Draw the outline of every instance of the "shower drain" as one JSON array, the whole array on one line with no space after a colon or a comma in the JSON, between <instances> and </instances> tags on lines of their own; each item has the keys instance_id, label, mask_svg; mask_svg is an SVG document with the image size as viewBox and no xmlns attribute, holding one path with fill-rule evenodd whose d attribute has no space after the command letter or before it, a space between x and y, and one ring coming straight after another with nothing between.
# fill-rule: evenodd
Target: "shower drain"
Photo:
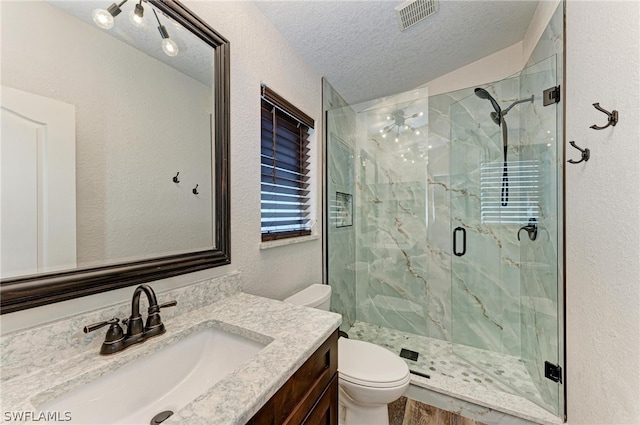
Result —
<instances>
[{"instance_id":1,"label":"shower drain","mask_svg":"<svg viewBox=\"0 0 640 425\"><path fill-rule=\"evenodd\" d=\"M156 425L160 424L166 420L171 416L172 416L174 412L169 410L165 411L164 411L157 414L151 419L150 424L151 425Z\"/></svg>"},{"instance_id":2,"label":"shower drain","mask_svg":"<svg viewBox=\"0 0 640 425\"><path fill-rule=\"evenodd\" d=\"M417 361L419 356L419 353L415 351L404 348L402 348L399 356L413 361Z\"/></svg>"}]
</instances>

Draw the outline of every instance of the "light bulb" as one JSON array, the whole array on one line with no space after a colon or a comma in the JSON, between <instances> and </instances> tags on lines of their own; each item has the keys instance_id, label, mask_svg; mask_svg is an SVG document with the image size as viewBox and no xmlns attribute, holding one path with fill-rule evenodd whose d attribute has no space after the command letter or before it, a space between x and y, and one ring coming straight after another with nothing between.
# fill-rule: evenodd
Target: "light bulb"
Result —
<instances>
[{"instance_id":1,"label":"light bulb","mask_svg":"<svg viewBox=\"0 0 640 425\"><path fill-rule=\"evenodd\" d=\"M418 135L420 134L420 131L419 130L415 130L415 134Z\"/></svg>"},{"instance_id":2,"label":"light bulb","mask_svg":"<svg viewBox=\"0 0 640 425\"><path fill-rule=\"evenodd\" d=\"M144 25L144 20L142 16L139 16L133 11L132 10L129 16L131 23L137 27L143 27Z\"/></svg>"},{"instance_id":3,"label":"light bulb","mask_svg":"<svg viewBox=\"0 0 640 425\"><path fill-rule=\"evenodd\" d=\"M396 137L395 140L396 144L397 143L399 142L399 138Z\"/></svg>"},{"instance_id":4,"label":"light bulb","mask_svg":"<svg viewBox=\"0 0 640 425\"><path fill-rule=\"evenodd\" d=\"M137 27L143 27L144 25L144 10L141 4L136 4L134 9L130 11L129 17L130 21Z\"/></svg>"},{"instance_id":5,"label":"light bulb","mask_svg":"<svg viewBox=\"0 0 640 425\"><path fill-rule=\"evenodd\" d=\"M382 134L382 138L386 138L386 134Z\"/></svg>"},{"instance_id":6,"label":"light bulb","mask_svg":"<svg viewBox=\"0 0 640 425\"><path fill-rule=\"evenodd\" d=\"M165 53L169 56L173 57L177 55L179 51L177 44L172 40L169 38L164 38L162 42L162 48Z\"/></svg>"},{"instance_id":7,"label":"light bulb","mask_svg":"<svg viewBox=\"0 0 640 425\"><path fill-rule=\"evenodd\" d=\"M93 20L97 26L103 29L107 30L113 27L114 21L113 17L107 10L101 9L95 9L92 13Z\"/></svg>"}]
</instances>

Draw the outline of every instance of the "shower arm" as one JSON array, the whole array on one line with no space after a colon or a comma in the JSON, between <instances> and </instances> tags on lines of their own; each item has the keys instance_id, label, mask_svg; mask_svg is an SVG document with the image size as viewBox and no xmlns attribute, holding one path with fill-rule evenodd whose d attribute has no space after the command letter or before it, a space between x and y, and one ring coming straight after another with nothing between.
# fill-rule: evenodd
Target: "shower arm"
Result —
<instances>
[{"instance_id":1,"label":"shower arm","mask_svg":"<svg viewBox=\"0 0 640 425\"><path fill-rule=\"evenodd\" d=\"M508 107L504 110L503 109L502 113L503 118L512 108L518 104L528 102L532 102L533 104L534 99L534 95L533 95L529 98L521 99L514 102Z\"/></svg>"}]
</instances>

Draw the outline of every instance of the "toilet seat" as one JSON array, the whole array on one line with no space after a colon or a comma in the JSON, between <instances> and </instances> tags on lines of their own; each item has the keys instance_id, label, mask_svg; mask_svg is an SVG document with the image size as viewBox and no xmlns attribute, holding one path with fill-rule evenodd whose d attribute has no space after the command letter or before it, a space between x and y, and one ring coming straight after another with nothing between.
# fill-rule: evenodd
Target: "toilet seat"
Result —
<instances>
[{"instance_id":1,"label":"toilet seat","mask_svg":"<svg viewBox=\"0 0 640 425\"><path fill-rule=\"evenodd\" d=\"M401 358L385 348L367 342L343 338L338 339L338 378L353 384L371 388L392 388L406 385L411 378L407 364Z\"/></svg>"}]
</instances>

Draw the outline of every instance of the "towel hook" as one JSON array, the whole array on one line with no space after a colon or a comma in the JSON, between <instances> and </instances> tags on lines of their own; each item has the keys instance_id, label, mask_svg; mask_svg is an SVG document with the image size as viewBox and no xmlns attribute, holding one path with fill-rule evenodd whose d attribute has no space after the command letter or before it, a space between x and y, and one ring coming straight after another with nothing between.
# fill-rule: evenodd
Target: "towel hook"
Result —
<instances>
[{"instance_id":1,"label":"towel hook","mask_svg":"<svg viewBox=\"0 0 640 425\"><path fill-rule=\"evenodd\" d=\"M618 120L618 111L614 110L610 112L600 107L599 103L594 103L593 106L598 110L604 113L608 116L608 121L607 125L603 126L592 125L590 128L597 130L601 130L605 129L610 126L614 126L617 124Z\"/></svg>"},{"instance_id":2,"label":"towel hook","mask_svg":"<svg viewBox=\"0 0 640 425\"><path fill-rule=\"evenodd\" d=\"M576 145L574 141L570 141L569 143L575 148L579 150L581 153L581 159L580 161L568 160L567 162L574 164L578 164L582 162L587 162L590 158L590 151L588 148L582 149Z\"/></svg>"},{"instance_id":3,"label":"towel hook","mask_svg":"<svg viewBox=\"0 0 640 425\"><path fill-rule=\"evenodd\" d=\"M175 175L172 179L174 183L180 183L179 178L178 180L179 172L177 172L176 177Z\"/></svg>"}]
</instances>

